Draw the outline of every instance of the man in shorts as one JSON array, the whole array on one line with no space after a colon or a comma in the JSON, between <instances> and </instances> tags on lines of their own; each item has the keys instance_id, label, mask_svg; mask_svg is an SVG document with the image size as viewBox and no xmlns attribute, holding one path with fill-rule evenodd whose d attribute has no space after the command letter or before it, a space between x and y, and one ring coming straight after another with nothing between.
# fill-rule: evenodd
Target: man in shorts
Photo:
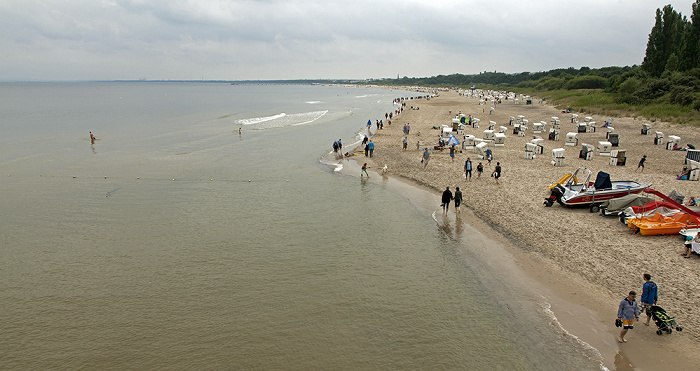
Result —
<instances>
[{"instance_id":1,"label":"man in shorts","mask_svg":"<svg viewBox=\"0 0 700 371\"><path fill-rule=\"evenodd\" d=\"M404 137L403 142L403 150L406 150L407 148L407 137Z\"/></svg>"},{"instance_id":2,"label":"man in shorts","mask_svg":"<svg viewBox=\"0 0 700 371\"><path fill-rule=\"evenodd\" d=\"M500 162L497 162L497 164L492 175L494 178L496 182L496 184L499 184L499 179L501 176L501 169Z\"/></svg>"},{"instance_id":3,"label":"man in shorts","mask_svg":"<svg viewBox=\"0 0 700 371\"><path fill-rule=\"evenodd\" d=\"M624 337L628 331L628 330L633 329L634 320L639 318L639 308L635 299L636 295L636 291L630 291L627 297L626 297L621 301L618 309L617 320L621 321L623 329L621 331L617 340L621 343L626 343L627 341Z\"/></svg>"},{"instance_id":4,"label":"man in shorts","mask_svg":"<svg viewBox=\"0 0 700 371\"><path fill-rule=\"evenodd\" d=\"M456 190L454 194L455 212L459 214L460 212L460 207L463 199L462 192L461 192L459 187L456 187Z\"/></svg>"},{"instance_id":5,"label":"man in shorts","mask_svg":"<svg viewBox=\"0 0 700 371\"><path fill-rule=\"evenodd\" d=\"M643 323L648 326L651 318L651 312L650 310L652 305L655 305L658 299L658 288L656 284L651 280L651 275L647 273L643 274L643 278L645 282L643 286L643 292L641 296L640 303L640 310L643 310L647 316L647 320Z\"/></svg>"},{"instance_id":6,"label":"man in shorts","mask_svg":"<svg viewBox=\"0 0 700 371\"><path fill-rule=\"evenodd\" d=\"M425 170L427 166L430 159L430 153L428 148L426 147L424 152L423 155L422 161L424 166L424 170Z\"/></svg>"}]
</instances>

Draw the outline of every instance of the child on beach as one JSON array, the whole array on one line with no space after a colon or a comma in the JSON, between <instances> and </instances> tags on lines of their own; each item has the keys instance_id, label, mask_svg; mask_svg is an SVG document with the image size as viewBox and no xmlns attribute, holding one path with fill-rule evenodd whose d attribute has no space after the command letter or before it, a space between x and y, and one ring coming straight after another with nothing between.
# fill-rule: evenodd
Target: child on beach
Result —
<instances>
[{"instance_id":1,"label":"child on beach","mask_svg":"<svg viewBox=\"0 0 700 371\"><path fill-rule=\"evenodd\" d=\"M368 168L367 163L364 163L361 170L361 179L363 178L363 174L366 174L368 179L369 177L369 175L367 171Z\"/></svg>"},{"instance_id":2,"label":"child on beach","mask_svg":"<svg viewBox=\"0 0 700 371\"><path fill-rule=\"evenodd\" d=\"M480 161L479 164L477 166L477 179L480 178L480 177L483 172L484 168L482 163Z\"/></svg>"},{"instance_id":3,"label":"child on beach","mask_svg":"<svg viewBox=\"0 0 700 371\"><path fill-rule=\"evenodd\" d=\"M645 167L645 162L647 157L648 156L644 155L643 156L640 160L638 164L638 166L636 170L635 168L635 172L641 168L641 172L643 172Z\"/></svg>"}]
</instances>

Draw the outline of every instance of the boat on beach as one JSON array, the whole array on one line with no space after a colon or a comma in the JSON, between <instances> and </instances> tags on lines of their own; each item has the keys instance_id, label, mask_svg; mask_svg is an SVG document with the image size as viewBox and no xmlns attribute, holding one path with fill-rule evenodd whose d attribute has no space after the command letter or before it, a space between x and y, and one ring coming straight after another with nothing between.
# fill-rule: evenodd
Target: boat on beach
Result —
<instances>
[{"instance_id":1,"label":"boat on beach","mask_svg":"<svg viewBox=\"0 0 700 371\"><path fill-rule=\"evenodd\" d=\"M646 188L652 184L628 180L616 181L611 181L609 174L602 171L598 173L594 182L591 180L593 172L587 168L577 168L572 174L568 174L561 179L557 183L550 186L551 192L550 196L545 199L544 206L551 207L555 201L564 206L580 207L584 206L588 206L591 212L598 212L600 209L600 204L608 200L642 192Z\"/></svg>"}]
</instances>

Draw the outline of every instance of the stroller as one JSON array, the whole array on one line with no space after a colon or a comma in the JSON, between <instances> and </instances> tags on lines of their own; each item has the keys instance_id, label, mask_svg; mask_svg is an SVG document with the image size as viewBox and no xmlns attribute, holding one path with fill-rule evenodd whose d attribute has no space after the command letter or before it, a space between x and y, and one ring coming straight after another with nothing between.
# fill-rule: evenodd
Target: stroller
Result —
<instances>
[{"instance_id":1,"label":"stroller","mask_svg":"<svg viewBox=\"0 0 700 371\"><path fill-rule=\"evenodd\" d=\"M662 308L658 306L654 305L650 308L651 315L657 327L656 335L661 335L665 332L671 334L675 325L676 331L682 331L682 327L678 326L676 322L674 317L669 317L666 311Z\"/></svg>"}]
</instances>

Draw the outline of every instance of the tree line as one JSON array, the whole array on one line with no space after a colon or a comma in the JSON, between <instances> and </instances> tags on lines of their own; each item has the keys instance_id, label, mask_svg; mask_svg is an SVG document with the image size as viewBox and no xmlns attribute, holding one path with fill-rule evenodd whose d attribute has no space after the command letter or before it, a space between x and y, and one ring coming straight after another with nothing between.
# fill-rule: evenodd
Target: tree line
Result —
<instances>
[{"instance_id":1,"label":"tree line","mask_svg":"<svg viewBox=\"0 0 700 371\"><path fill-rule=\"evenodd\" d=\"M649 35L645 56L642 64L623 67L608 67L593 69L587 67L559 69L542 72L525 72L513 74L498 72L485 72L474 75L453 74L421 78L408 78L388 79L371 82L386 85L421 86L442 86L469 87L474 85L509 88L521 88L539 91L585 89L599 89L611 95L616 103L633 105L656 104L668 104L691 107L695 110L700 110L700 0L696 0L692 5L692 13L689 19L673 9L671 4L656 10L655 23Z\"/></svg>"}]
</instances>

